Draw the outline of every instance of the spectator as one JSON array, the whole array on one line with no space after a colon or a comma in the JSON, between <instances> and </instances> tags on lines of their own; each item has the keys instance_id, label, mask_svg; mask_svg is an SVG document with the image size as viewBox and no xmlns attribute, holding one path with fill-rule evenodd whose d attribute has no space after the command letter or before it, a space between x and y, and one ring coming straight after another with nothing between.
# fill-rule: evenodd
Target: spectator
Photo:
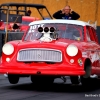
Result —
<instances>
[{"instance_id":1,"label":"spectator","mask_svg":"<svg viewBox=\"0 0 100 100\"><path fill-rule=\"evenodd\" d=\"M72 20L76 20L80 18L80 15L74 11L71 10L73 9L69 8L71 7L67 5L67 7L66 5L63 9L58 11L53 14L53 17L57 19L65 19Z\"/></svg>"},{"instance_id":2,"label":"spectator","mask_svg":"<svg viewBox=\"0 0 100 100\"><path fill-rule=\"evenodd\" d=\"M26 12L26 16L30 16L31 14L31 10L29 10Z\"/></svg>"}]
</instances>

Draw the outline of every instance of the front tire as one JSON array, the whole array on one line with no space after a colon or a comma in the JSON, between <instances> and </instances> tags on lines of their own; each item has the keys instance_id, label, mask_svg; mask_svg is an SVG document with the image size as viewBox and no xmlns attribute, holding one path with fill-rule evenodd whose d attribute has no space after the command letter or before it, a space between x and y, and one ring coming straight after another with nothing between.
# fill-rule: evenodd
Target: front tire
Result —
<instances>
[{"instance_id":1,"label":"front tire","mask_svg":"<svg viewBox=\"0 0 100 100\"><path fill-rule=\"evenodd\" d=\"M83 86L88 86L92 85L93 82L91 81L94 79L90 78L91 72L91 66L86 66L85 69L85 75L83 76L81 76L81 82Z\"/></svg>"},{"instance_id":2,"label":"front tire","mask_svg":"<svg viewBox=\"0 0 100 100\"><path fill-rule=\"evenodd\" d=\"M19 80L19 76L17 75L12 74L8 74L8 79L11 84L17 84Z\"/></svg>"}]
</instances>

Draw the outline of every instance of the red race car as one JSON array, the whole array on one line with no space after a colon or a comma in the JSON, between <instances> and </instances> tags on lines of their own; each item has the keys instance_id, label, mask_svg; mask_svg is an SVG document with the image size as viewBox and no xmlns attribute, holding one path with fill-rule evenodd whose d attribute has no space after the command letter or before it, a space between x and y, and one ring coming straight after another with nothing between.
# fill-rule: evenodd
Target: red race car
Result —
<instances>
[{"instance_id":1,"label":"red race car","mask_svg":"<svg viewBox=\"0 0 100 100\"><path fill-rule=\"evenodd\" d=\"M32 17L28 16L22 16L22 23L16 23L19 27L20 28L16 30L14 29L13 28L14 23L10 22L8 24L8 28L7 25L7 23L6 22L2 22L0 27L0 31L5 31L6 27L9 29L8 30L9 32L13 32L11 31L15 32L16 31L21 32L25 32L27 29L30 22L31 24L31 22L39 20L39 18Z\"/></svg>"},{"instance_id":2,"label":"red race car","mask_svg":"<svg viewBox=\"0 0 100 100\"><path fill-rule=\"evenodd\" d=\"M1 26L0 27L0 32L5 32L7 27L10 32L11 28L10 23L9 22L7 26L7 22L2 22Z\"/></svg>"},{"instance_id":3,"label":"red race car","mask_svg":"<svg viewBox=\"0 0 100 100\"><path fill-rule=\"evenodd\" d=\"M22 32L26 32L29 26L28 26L31 22L39 20L39 18L32 17L28 16L22 16L22 23L16 23L19 27L17 30L13 29L13 27L14 23L10 23L9 26L10 26L9 30L12 31L16 32L14 31Z\"/></svg>"},{"instance_id":4,"label":"red race car","mask_svg":"<svg viewBox=\"0 0 100 100\"><path fill-rule=\"evenodd\" d=\"M26 32L29 26L28 26L31 22L36 21L41 19L33 17L27 16L23 16L22 19L22 23L20 25L20 30L24 32Z\"/></svg>"},{"instance_id":5,"label":"red race car","mask_svg":"<svg viewBox=\"0 0 100 100\"><path fill-rule=\"evenodd\" d=\"M27 76L31 77L31 81L34 82L38 83L43 82L52 83L56 77L57 78L66 76L70 76L71 81L74 85L79 83L79 79L80 77L80 82L85 85L90 84L91 80L94 76L99 77L100 73L100 45L98 44L98 40L96 36L95 28L94 26L82 21L70 20L42 20L40 21L35 21L31 23L30 22L29 28L22 38L22 40L11 41L5 44L2 49L2 56L0 62L1 62L0 67L0 73L2 74L6 74L8 75L8 79L10 83L15 84L19 81L19 78L23 76Z\"/></svg>"}]
</instances>

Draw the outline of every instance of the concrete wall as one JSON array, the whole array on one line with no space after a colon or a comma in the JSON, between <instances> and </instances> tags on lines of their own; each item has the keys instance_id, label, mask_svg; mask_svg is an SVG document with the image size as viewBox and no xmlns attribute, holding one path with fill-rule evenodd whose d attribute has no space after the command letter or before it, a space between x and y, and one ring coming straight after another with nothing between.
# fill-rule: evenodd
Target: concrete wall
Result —
<instances>
[{"instance_id":1,"label":"concrete wall","mask_svg":"<svg viewBox=\"0 0 100 100\"><path fill-rule=\"evenodd\" d=\"M63 8L64 6L68 4L69 5L70 5L73 10L77 12L81 15L81 18L79 20L87 21L89 20L96 21L97 19L97 23L100 27L100 15L99 17L100 13L100 0L0 0L0 4L10 2L17 2L21 3L19 2L30 3L37 3L46 5L51 14L52 14L56 11ZM34 13L32 15L33 17L35 12L36 14L36 12L35 10ZM39 17L38 13L37 16Z\"/></svg>"}]
</instances>

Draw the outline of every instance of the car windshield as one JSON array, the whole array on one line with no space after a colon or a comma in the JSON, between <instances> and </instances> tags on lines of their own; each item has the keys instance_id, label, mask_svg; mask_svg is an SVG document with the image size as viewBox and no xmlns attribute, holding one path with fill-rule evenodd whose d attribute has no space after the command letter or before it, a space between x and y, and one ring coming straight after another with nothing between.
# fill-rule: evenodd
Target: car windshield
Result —
<instances>
[{"instance_id":1,"label":"car windshield","mask_svg":"<svg viewBox=\"0 0 100 100\"><path fill-rule=\"evenodd\" d=\"M24 25L28 25L32 22L28 21L22 21L22 24Z\"/></svg>"},{"instance_id":2,"label":"car windshield","mask_svg":"<svg viewBox=\"0 0 100 100\"><path fill-rule=\"evenodd\" d=\"M44 34L47 34L45 31L43 35L43 32L39 32L38 30L40 26L41 27L44 29L46 27L51 28L49 27L53 27L55 30L56 35L57 33L57 39L67 39L74 40L78 40L82 41L84 37L83 26L72 24L68 24L54 23L49 24L51 23L46 24L48 23L44 24L37 24L30 26L30 27L24 39L26 41L38 40L42 37L43 37ZM52 37L50 34L51 38L52 38Z\"/></svg>"}]
</instances>

